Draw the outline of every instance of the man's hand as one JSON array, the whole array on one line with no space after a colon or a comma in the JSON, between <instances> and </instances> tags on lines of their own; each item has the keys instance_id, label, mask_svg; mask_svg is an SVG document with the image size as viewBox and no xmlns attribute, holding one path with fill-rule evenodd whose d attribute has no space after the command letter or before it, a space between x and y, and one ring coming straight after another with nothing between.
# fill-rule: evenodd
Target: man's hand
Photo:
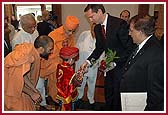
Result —
<instances>
[{"instance_id":1,"label":"man's hand","mask_svg":"<svg viewBox=\"0 0 168 115\"><path fill-rule=\"evenodd\" d=\"M83 72L83 74L87 72L88 70L89 63L86 61L80 66L80 70L82 74Z\"/></svg>"},{"instance_id":2,"label":"man's hand","mask_svg":"<svg viewBox=\"0 0 168 115\"><path fill-rule=\"evenodd\" d=\"M110 65L110 67L109 68L105 67L107 68L103 71L106 72L107 72L115 68L116 67L116 63L115 62L111 62Z\"/></svg>"},{"instance_id":3,"label":"man's hand","mask_svg":"<svg viewBox=\"0 0 168 115\"><path fill-rule=\"evenodd\" d=\"M76 87L80 87L83 81L83 74L81 74L77 72L73 79L72 80L72 84Z\"/></svg>"},{"instance_id":4,"label":"man's hand","mask_svg":"<svg viewBox=\"0 0 168 115\"><path fill-rule=\"evenodd\" d=\"M83 74L87 72L88 68L88 64L89 65L87 61L85 61L80 67L78 71L77 71L75 75L72 79L70 83L71 83L76 87L80 87L83 81Z\"/></svg>"},{"instance_id":5,"label":"man's hand","mask_svg":"<svg viewBox=\"0 0 168 115\"><path fill-rule=\"evenodd\" d=\"M38 92L33 92L32 95L30 95L35 104L39 104L42 100L41 94Z\"/></svg>"}]
</instances>

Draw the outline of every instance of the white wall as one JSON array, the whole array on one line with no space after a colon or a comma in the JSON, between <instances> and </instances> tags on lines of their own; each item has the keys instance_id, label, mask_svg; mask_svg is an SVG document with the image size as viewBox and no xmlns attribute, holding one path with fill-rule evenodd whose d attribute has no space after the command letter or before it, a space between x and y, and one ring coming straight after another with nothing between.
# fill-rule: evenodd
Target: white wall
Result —
<instances>
[{"instance_id":1,"label":"white wall","mask_svg":"<svg viewBox=\"0 0 168 115\"><path fill-rule=\"evenodd\" d=\"M71 15L73 15L79 18L80 22L80 25L76 34L76 38L78 38L79 35L82 31L90 29L89 28L89 24L85 16L84 15L84 8L85 8L87 4L62 4L62 21L64 24L66 17L66 16ZM118 17L119 17L120 12L125 9L129 10L131 12L131 16L133 16L137 14L138 10L138 5L136 4L104 4L104 6L106 10L106 12L107 12L112 15Z\"/></svg>"}]
</instances>

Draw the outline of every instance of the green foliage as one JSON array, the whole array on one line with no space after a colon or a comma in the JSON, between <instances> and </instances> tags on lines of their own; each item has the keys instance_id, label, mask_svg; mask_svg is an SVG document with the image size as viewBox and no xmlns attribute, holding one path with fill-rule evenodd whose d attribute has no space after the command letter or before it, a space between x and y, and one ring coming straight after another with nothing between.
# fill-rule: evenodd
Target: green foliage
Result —
<instances>
[{"instance_id":1,"label":"green foliage","mask_svg":"<svg viewBox=\"0 0 168 115\"><path fill-rule=\"evenodd\" d=\"M120 57L116 56L117 52L115 50L114 52L111 50L109 48L106 54L106 58L105 59L107 68L111 67L110 66L110 63L114 61L114 59L116 59Z\"/></svg>"}]
</instances>

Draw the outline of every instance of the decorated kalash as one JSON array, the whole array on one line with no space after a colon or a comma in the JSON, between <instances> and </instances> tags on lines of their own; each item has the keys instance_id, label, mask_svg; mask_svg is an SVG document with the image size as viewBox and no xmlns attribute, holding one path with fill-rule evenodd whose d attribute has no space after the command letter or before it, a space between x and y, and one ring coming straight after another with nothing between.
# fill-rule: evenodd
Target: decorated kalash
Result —
<instances>
[{"instance_id":1,"label":"decorated kalash","mask_svg":"<svg viewBox=\"0 0 168 115\"><path fill-rule=\"evenodd\" d=\"M78 95L77 88L82 82L83 74L79 69L79 71L75 73L74 68L75 61L78 59L79 55L79 49L75 47L63 47L60 51L59 55L63 60L64 61L60 64L58 64L57 69L56 77L57 81L56 86L58 90L58 92L56 98L57 99L59 100L59 103L61 107L62 112L63 111L71 111L75 110L75 102Z\"/></svg>"}]
</instances>

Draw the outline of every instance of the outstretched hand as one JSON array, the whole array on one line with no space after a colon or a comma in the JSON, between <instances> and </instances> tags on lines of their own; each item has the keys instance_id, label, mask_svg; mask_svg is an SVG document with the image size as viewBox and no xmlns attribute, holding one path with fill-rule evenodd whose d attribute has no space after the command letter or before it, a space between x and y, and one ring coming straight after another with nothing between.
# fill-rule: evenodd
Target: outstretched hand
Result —
<instances>
[{"instance_id":1,"label":"outstretched hand","mask_svg":"<svg viewBox=\"0 0 168 115\"><path fill-rule=\"evenodd\" d=\"M33 95L32 93L31 97L35 104L39 104L42 100L41 94L38 92L33 92Z\"/></svg>"},{"instance_id":2,"label":"outstretched hand","mask_svg":"<svg viewBox=\"0 0 168 115\"><path fill-rule=\"evenodd\" d=\"M79 67L81 68L77 71L79 71L84 74L85 73L88 71L88 65L89 65L87 61L86 61Z\"/></svg>"},{"instance_id":3,"label":"outstretched hand","mask_svg":"<svg viewBox=\"0 0 168 115\"><path fill-rule=\"evenodd\" d=\"M71 83L76 87L80 87L83 81L83 77L84 73L86 73L88 70L88 63L86 62L84 62L80 67L79 69L75 74L70 82L71 85Z\"/></svg>"}]
</instances>

